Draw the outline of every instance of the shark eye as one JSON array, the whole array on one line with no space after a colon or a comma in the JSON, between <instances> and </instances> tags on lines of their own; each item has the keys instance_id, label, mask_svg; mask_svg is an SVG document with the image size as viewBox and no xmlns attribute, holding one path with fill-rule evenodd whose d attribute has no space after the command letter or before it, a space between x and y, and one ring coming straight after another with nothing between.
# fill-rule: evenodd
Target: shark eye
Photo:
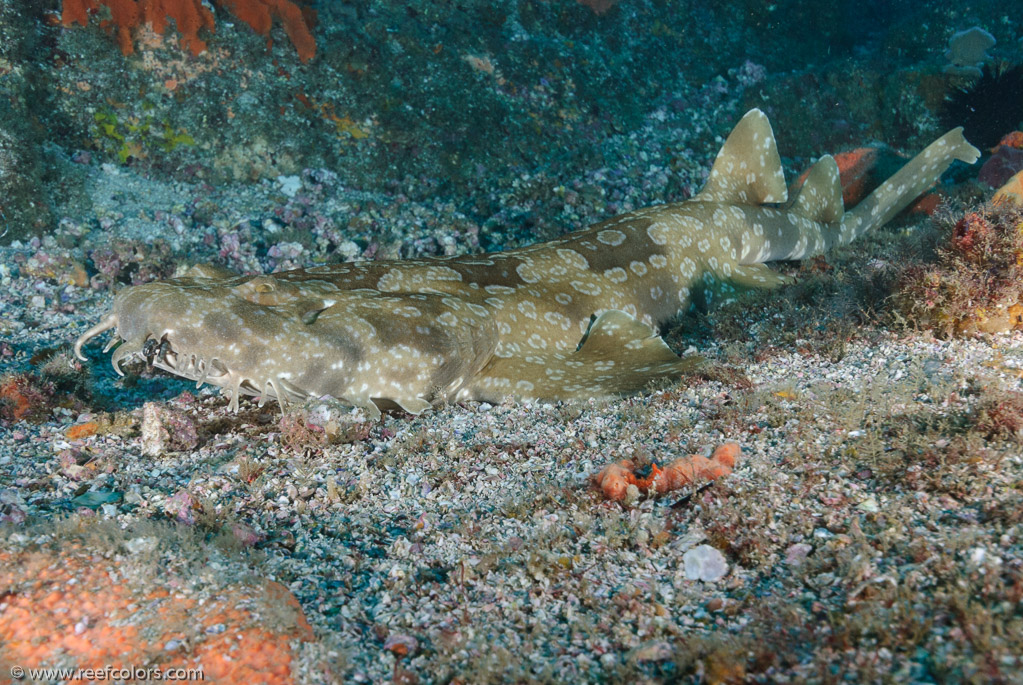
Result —
<instances>
[{"instance_id":1,"label":"shark eye","mask_svg":"<svg viewBox=\"0 0 1023 685\"><path fill-rule=\"evenodd\" d=\"M260 293L267 293L274 292L275 288L274 284L270 282L261 282L255 287L255 292Z\"/></svg>"}]
</instances>

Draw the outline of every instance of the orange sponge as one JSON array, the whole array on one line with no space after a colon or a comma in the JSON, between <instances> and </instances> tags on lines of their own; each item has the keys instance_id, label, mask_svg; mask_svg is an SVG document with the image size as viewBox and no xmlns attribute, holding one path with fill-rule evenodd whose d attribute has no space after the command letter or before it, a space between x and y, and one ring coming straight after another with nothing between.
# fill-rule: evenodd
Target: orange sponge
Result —
<instances>
[{"instance_id":1,"label":"orange sponge","mask_svg":"<svg viewBox=\"0 0 1023 685\"><path fill-rule=\"evenodd\" d=\"M635 473L636 465L630 460L623 460L607 466L593 477L594 484L600 488L605 497L614 501L624 500L629 485L634 485L641 490L664 494L697 483L715 480L732 472L742 449L737 443L729 442L717 447L709 459L700 455L693 455L677 459L662 470L656 463L651 465L651 474L646 478L638 478Z\"/></svg>"}]
</instances>

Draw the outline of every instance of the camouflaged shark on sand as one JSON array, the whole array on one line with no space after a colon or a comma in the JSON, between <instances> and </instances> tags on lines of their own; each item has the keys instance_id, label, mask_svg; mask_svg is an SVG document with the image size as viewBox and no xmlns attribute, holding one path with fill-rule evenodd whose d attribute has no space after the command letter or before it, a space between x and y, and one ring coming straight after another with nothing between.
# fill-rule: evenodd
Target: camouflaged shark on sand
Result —
<instances>
[{"instance_id":1,"label":"camouflaged shark on sand","mask_svg":"<svg viewBox=\"0 0 1023 685\"><path fill-rule=\"evenodd\" d=\"M806 258L849 243L867 231L884 224L935 183L954 160L974 164L980 155L957 127L934 142L854 208L845 212L837 164L830 155L816 161L795 197L790 200L772 128L765 114L756 108L745 115L722 146L703 190L688 201L650 207L618 216L556 240L501 253L426 259L333 264L260 276L240 276L217 267L195 266L183 277L125 288L116 295L112 312L76 340L75 352L83 361L82 344L112 328L113 365L138 356L175 375L223 387L235 411L241 394L277 399L280 404L331 395L379 417L381 408L399 407L415 415L434 405L453 401L554 400L630 394L642 391L653 381L676 378L692 368L693 361L677 357L658 334L659 327L688 307L693 291L714 280L745 287L776 287L787 280L763 263Z\"/></svg>"}]
</instances>

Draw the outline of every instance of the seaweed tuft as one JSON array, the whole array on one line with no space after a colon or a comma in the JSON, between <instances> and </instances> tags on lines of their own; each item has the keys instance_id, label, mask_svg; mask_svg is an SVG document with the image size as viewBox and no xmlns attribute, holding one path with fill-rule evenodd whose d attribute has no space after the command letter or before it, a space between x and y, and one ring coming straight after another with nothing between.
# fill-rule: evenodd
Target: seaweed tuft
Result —
<instances>
[{"instance_id":1,"label":"seaweed tuft","mask_svg":"<svg viewBox=\"0 0 1023 685\"><path fill-rule=\"evenodd\" d=\"M936 217L940 234L935 264L918 262L907 267L899 280L894 297L896 307L910 323L945 336L1003 332L1023 327L1023 208L1010 203L989 203L960 213L943 213Z\"/></svg>"}]
</instances>

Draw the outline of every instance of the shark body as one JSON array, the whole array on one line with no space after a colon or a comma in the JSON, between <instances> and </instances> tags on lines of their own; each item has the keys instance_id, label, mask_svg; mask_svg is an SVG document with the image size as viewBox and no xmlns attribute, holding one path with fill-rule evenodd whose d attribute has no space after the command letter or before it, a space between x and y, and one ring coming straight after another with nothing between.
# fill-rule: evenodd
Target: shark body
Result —
<instances>
[{"instance_id":1,"label":"shark body","mask_svg":"<svg viewBox=\"0 0 1023 685\"><path fill-rule=\"evenodd\" d=\"M673 353L658 335L658 327L688 306L694 290L715 279L746 287L775 287L786 280L763 263L814 256L885 223L936 182L955 159L973 164L981 154L955 129L939 138L849 212L844 210L837 163L826 155L814 165L795 197L790 200L773 132L765 114L754 108L741 119L718 154L705 187L689 201L650 207L621 215L556 240L506 252L457 257L336 264L253 277L235 275L215 267L197 266L184 277L126 288L117 294L111 313L75 341L79 358L83 344L103 331L115 328L113 366L136 355L171 373L226 389L236 410L241 393L285 402L330 395L379 416L379 408L395 406L416 414L436 403L455 401L551 400L636 393L655 380L678 376L693 365Z\"/></svg>"}]
</instances>

